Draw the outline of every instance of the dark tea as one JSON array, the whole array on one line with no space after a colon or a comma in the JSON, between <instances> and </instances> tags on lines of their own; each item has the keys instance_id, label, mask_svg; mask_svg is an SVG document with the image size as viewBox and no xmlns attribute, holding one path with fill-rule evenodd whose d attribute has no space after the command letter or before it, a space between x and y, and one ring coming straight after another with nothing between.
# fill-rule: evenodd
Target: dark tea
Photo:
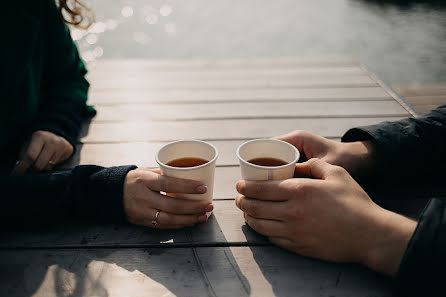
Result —
<instances>
[{"instance_id":1,"label":"dark tea","mask_svg":"<svg viewBox=\"0 0 446 297\"><path fill-rule=\"evenodd\" d=\"M209 161L204 159L198 158L194 158L188 157L186 158L181 158L173 160L167 163L166 165L174 167L186 168L187 167L194 167L202 165L208 163Z\"/></svg>"},{"instance_id":2,"label":"dark tea","mask_svg":"<svg viewBox=\"0 0 446 297\"><path fill-rule=\"evenodd\" d=\"M282 160L274 158L255 158L248 161L249 163L261 166L274 167L280 166L288 164L289 163Z\"/></svg>"}]
</instances>

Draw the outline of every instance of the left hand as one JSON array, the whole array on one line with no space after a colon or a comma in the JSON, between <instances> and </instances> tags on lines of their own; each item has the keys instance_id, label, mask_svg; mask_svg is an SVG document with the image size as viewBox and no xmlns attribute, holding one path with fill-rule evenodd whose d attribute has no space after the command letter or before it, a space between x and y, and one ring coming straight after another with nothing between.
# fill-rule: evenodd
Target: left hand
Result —
<instances>
[{"instance_id":1,"label":"left hand","mask_svg":"<svg viewBox=\"0 0 446 297\"><path fill-rule=\"evenodd\" d=\"M331 165L319 159L312 159L306 162L296 165L296 174L310 178L297 178L273 181L254 181L242 180L237 183L237 190L240 194L236 199L237 206L244 212L245 220L250 227L269 238L271 242L302 255L337 262L352 262L364 264L373 270L395 276L407 245L415 229L416 222L382 208L373 202L343 167Z\"/></svg>"},{"instance_id":2,"label":"left hand","mask_svg":"<svg viewBox=\"0 0 446 297\"><path fill-rule=\"evenodd\" d=\"M12 174L22 174L32 168L38 171L50 171L55 165L64 161L70 157L74 150L73 146L64 138L53 133L39 130L33 133L30 141L23 146L17 163L12 172Z\"/></svg>"}]
</instances>

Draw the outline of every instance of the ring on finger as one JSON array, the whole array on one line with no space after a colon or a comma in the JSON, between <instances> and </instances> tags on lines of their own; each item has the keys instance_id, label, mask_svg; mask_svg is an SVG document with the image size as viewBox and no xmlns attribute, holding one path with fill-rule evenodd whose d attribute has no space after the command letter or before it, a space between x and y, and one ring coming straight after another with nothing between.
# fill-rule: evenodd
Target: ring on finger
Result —
<instances>
[{"instance_id":1,"label":"ring on finger","mask_svg":"<svg viewBox=\"0 0 446 297\"><path fill-rule=\"evenodd\" d=\"M155 226L159 224L157 220L160 213L160 211L158 210L156 210L155 218L154 218L151 223L154 227Z\"/></svg>"},{"instance_id":2,"label":"ring on finger","mask_svg":"<svg viewBox=\"0 0 446 297\"><path fill-rule=\"evenodd\" d=\"M56 162L55 162L51 160L47 163L54 166L55 164L56 166Z\"/></svg>"}]
</instances>

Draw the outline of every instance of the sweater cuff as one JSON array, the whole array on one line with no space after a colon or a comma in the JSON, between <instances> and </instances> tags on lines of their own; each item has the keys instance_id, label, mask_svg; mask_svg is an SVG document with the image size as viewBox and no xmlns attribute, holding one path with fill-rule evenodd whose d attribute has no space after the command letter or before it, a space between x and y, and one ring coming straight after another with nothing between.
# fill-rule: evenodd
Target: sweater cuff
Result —
<instances>
[{"instance_id":1,"label":"sweater cuff","mask_svg":"<svg viewBox=\"0 0 446 297\"><path fill-rule=\"evenodd\" d=\"M136 166L132 165L130 166L126 166L112 167L101 170L91 175L87 187L87 195L90 201L92 201L92 210L97 217L101 220L110 221L121 221L126 220L123 203L123 191L125 178L128 172L137 168Z\"/></svg>"},{"instance_id":2,"label":"sweater cuff","mask_svg":"<svg viewBox=\"0 0 446 297\"><path fill-rule=\"evenodd\" d=\"M446 247L446 227L445 204L442 200L432 199L426 207L421 217L417 227L409 243L400 265L398 273L395 282L395 293L399 296L439 296L444 294L444 270L446 266L446 254L443 252ZM443 294L437 295L441 290Z\"/></svg>"}]
</instances>

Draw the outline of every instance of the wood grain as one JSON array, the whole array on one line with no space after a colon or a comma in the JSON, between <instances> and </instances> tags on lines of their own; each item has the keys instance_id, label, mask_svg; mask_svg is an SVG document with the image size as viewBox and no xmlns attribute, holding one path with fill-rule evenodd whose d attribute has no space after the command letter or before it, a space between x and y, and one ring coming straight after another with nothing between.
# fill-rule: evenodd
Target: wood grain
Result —
<instances>
[{"instance_id":1,"label":"wood grain","mask_svg":"<svg viewBox=\"0 0 446 297\"><path fill-rule=\"evenodd\" d=\"M354 265L338 265L305 258L274 247L223 247L219 248L195 248L163 249L159 248L141 249L112 249L12 251L0 251L0 266L2 270L0 280L0 295L13 297L22 296L50 297L57 296L174 296L188 297L203 296L280 296L319 296L324 297L335 296L391 296L390 280Z\"/></svg>"},{"instance_id":2,"label":"wood grain","mask_svg":"<svg viewBox=\"0 0 446 297\"><path fill-rule=\"evenodd\" d=\"M242 119L227 120L193 121L181 122L177 121L165 122L145 122L101 123L93 123L89 126L85 126L81 134L81 143L126 142L151 141L165 141L183 139L224 140L232 139L230 140L270 137L287 133L296 129L306 130L313 133L326 137L337 138L341 137L349 128L374 124L388 120L397 120L402 117L376 117L372 118L346 118L294 119Z\"/></svg>"},{"instance_id":3,"label":"wood grain","mask_svg":"<svg viewBox=\"0 0 446 297\"><path fill-rule=\"evenodd\" d=\"M156 80L161 78L166 79L183 79L187 80L206 79L220 79L222 80L240 78L239 79L266 77L272 78L277 77L292 77L297 79L306 76L322 76L339 75L343 76L360 75L364 75L365 71L358 66L347 66L343 67L321 67L279 68L256 68L252 69L240 68L213 68L209 69L205 68L188 70L184 69L180 71L176 70L159 70L142 69L138 70L131 68L118 71L103 71L97 68L94 71L87 74L87 78L92 85L99 81L103 81L111 79L133 79L139 77L143 77L148 80Z\"/></svg>"},{"instance_id":4,"label":"wood grain","mask_svg":"<svg viewBox=\"0 0 446 297\"><path fill-rule=\"evenodd\" d=\"M178 89L211 89L215 90L224 89L237 89L294 88L317 87L368 87L377 86L377 83L367 75L356 75L354 76L305 76L299 79L289 78L269 78L224 80L214 79L193 80L171 79L154 79L150 80L139 77L132 79L113 79L101 81L97 81L91 87L92 92L95 90L108 89L112 90L119 89L123 90L128 89L135 89L145 90L158 89L162 90L165 89L173 90Z\"/></svg>"},{"instance_id":5,"label":"wood grain","mask_svg":"<svg viewBox=\"0 0 446 297\"><path fill-rule=\"evenodd\" d=\"M62 169L70 169L78 165L83 165L94 164L107 167L112 166L128 164L134 164L140 167L159 167L155 160L155 155L158 151L167 142L131 142L129 143L97 143L81 144L77 145L75 155L59 168ZM217 147L219 154L217 162L217 166L235 166L239 164L238 160L235 153L238 146L249 139L244 140L210 141ZM335 138L334 141L339 141L339 138Z\"/></svg>"},{"instance_id":6,"label":"wood grain","mask_svg":"<svg viewBox=\"0 0 446 297\"><path fill-rule=\"evenodd\" d=\"M219 119L226 119L230 120L235 119L260 118L310 118L333 117L366 117L405 116L408 112L396 102L390 100L388 101L369 101L347 102L290 102L272 103L268 102L236 103L169 104L134 104L103 106L99 109L97 115L92 122L140 121L157 121Z\"/></svg>"},{"instance_id":7,"label":"wood grain","mask_svg":"<svg viewBox=\"0 0 446 297\"><path fill-rule=\"evenodd\" d=\"M180 90L156 90L124 89L114 90L106 89L90 91L89 102L96 105L139 103L184 103L225 102L254 101L268 101L272 102L287 101L349 101L374 100L393 100L391 96L380 87L341 87L337 88L304 88L300 89L294 88L266 89L224 89L216 90L202 89L192 90L188 89Z\"/></svg>"}]
</instances>

